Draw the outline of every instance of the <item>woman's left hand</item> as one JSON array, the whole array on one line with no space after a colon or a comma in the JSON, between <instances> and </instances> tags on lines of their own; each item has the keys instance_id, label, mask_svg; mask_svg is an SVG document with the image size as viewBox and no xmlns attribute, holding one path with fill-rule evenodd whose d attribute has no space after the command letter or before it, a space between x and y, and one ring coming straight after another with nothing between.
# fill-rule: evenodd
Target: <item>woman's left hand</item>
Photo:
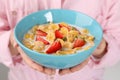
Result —
<instances>
[{"instance_id":1,"label":"woman's left hand","mask_svg":"<svg viewBox=\"0 0 120 80\"><path fill-rule=\"evenodd\" d=\"M100 58L98 59L102 58L107 51L107 44L104 38L103 38L100 44L97 48L93 53L92 55L96 58Z\"/></svg>"},{"instance_id":2,"label":"woman's left hand","mask_svg":"<svg viewBox=\"0 0 120 80\"><path fill-rule=\"evenodd\" d=\"M75 72L80 70L85 66L88 64L89 58L82 63L76 66L69 68L65 69L61 69L59 72L60 75L63 75ZM103 55L104 57L104 55L106 51L106 47L107 45L105 40L103 38L100 44L97 48L93 53L93 55L95 58L99 58L100 59Z\"/></svg>"}]
</instances>

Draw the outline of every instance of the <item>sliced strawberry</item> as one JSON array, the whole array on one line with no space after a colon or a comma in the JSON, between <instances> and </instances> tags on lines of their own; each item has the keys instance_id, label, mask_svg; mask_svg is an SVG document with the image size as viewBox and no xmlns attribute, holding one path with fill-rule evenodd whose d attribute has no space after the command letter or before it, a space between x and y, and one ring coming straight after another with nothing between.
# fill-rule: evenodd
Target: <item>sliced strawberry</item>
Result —
<instances>
[{"instance_id":1,"label":"sliced strawberry","mask_svg":"<svg viewBox=\"0 0 120 80\"><path fill-rule=\"evenodd\" d=\"M64 27L68 29L68 31L70 31L70 27L62 24L58 24L60 28Z\"/></svg>"},{"instance_id":2,"label":"sliced strawberry","mask_svg":"<svg viewBox=\"0 0 120 80\"><path fill-rule=\"evenodd\" d=\"M62 33L58 30L56 30L55 33L56 38L61 38L62 39L64 37Z\"/></svg>"},{"instance_id":3,"label":"sliced strawberry","mask_svg":"<svg viewBox=\"0 0 120 80\"><path fill-rule=\"evenodd\" d=\"M42 36L37 35L36 37L36 41L40 41L44 43L46 45L50 44L49 43L48 41L42 38L40 37Z\"/></svg>"},{"instance_id":4,"label":"sliced strawberry","mask_svg":"<svg viewBox=\"0 0 120 80\"><path fill-rule=\"evenodd\" d=\"M36 33L36 35L45 36L47 35L47 33L41 30L37 30Z\"/></svg>"},{"instance_id":5,"label":"sliced strawberry","mask_svg":"<svg viewBox=\"0 0 120 80\"><path fill-rule=\"evenodd\" d=\"M48 49L46 52L46 53L51 54L56 52L56 51L61 49L62 47L60 42L58 41L56 41L53 43L52 44Z\"/></svg>"},{"instance_id":6,"label":"sliced strawberry","mask_svg":"<svg viewBox=\"0 0 120 80\"><path fill-rule=\"evenodd\" d=\"M80 39L76 39L74 43L73 48L80 47L84 46L86 42L84 41L86 40Z\"/></svg>"}]
</instances>

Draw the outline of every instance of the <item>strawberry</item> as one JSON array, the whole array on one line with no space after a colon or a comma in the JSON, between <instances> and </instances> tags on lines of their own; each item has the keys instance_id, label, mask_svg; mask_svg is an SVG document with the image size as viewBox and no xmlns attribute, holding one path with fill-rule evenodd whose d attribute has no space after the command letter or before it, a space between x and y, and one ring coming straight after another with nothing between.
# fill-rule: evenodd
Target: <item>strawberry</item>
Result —
<instances>
[{"instance_id":1,"label":"strawberry","mask_svg":"<svg viewBox=\"0 0 120 80\"><path fill-rule=\"evenodd\" d=\"M70 31L70 27L62 24L58 24L60 28L64 27L68 29L68 31Z\"/></svg>"},{"instance_id":2,"label":"strawberry","mask_svg":"<svg viewBox=\"0 0 120 80\"><path fill-rule=\"evenodd\" d=\"M42 38L40 37L42 36L37 35L36 37L36 41L40 41L44 43L45 45L49 45L49 42L46 40Z\"/></svg>"},{"instance_id":3,"label":"strawberry","mask_svg":"<svg viewBox=\"0 0 120 80\"><path fill-rule=\"evenodd\" d=\"M56 42L53 42L51 46L50 46L46 52L47 54L51 54L54 53L62 48L61 43L58 41L54 41Z\"/></svg>"},{"instance_id":4,"label":"strawberry","mask_svg":"<svg viewBox=\"0 0 120 80\"><path fill-rule=\"evenodd\" d=\"M42 36L46 36L47 34L47 33L41 30L37 30L36 33L36 35Z\"/></svg>"},{"instance_id":5,"label":"strawberry","mask_svg":"<svg viewBox=\"0 0 120 80\"><path fill-rule=\"evenodd\" d=\"M74 42L73 48L80 47L84 46L86 42L84 41L86 40L80 39L76 39Z\"/></svg>"},{"instance_id":6,"label":"strawberry","mask_svg":"<svg viewBox=\"0 0 120 80\"><path fill-rule=\"evenodd\" d=\"M56 38L58 38L62 39L64 37L62 33L60 31L56 30L55 33Z\"/></svg>"}]
</instances>

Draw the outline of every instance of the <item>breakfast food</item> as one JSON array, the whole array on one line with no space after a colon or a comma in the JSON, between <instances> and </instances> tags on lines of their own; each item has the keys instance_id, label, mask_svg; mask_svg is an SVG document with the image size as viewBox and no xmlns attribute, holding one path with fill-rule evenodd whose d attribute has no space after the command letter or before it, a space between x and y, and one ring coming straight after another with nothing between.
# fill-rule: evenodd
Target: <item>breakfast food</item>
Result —
<instances>
[{"instance_id":1,"label":"breakfast food","mask_svg":"<svg viewBox=\"0 0 120 80\"><path fill-rule=\"evenodd\" d=\"M32 27L33 28L29 30L24 36L23 40L23 44L28 48L35 51L40 52L38 53L49 54L63 55L68 54L74 54L78 51L82 51L90 49L93 45L94 47L94 35L93 37L87 29L82 29L84 28L77 27L73 25L68 24L64 22L60 22L62 23L51 23L40 25L36 25Z\"/></svg>"}]
</instances>

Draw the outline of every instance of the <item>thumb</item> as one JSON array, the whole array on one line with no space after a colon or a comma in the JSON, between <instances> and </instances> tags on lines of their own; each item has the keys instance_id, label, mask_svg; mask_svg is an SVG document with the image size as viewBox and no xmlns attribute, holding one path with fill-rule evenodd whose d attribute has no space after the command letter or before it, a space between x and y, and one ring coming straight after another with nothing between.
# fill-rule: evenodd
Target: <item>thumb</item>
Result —
<instances>
[{"instance_id":1,"label":"thumb","mask_svg":"<svg viewBox=\"0 0 120 80\"><path fill-rule=\"evenodd\" d=\"M14 48L18 47L18 45L15 39L14 35L14 31L12 30L10 37L10 42Z\"/></svg>"}]
</instances>

